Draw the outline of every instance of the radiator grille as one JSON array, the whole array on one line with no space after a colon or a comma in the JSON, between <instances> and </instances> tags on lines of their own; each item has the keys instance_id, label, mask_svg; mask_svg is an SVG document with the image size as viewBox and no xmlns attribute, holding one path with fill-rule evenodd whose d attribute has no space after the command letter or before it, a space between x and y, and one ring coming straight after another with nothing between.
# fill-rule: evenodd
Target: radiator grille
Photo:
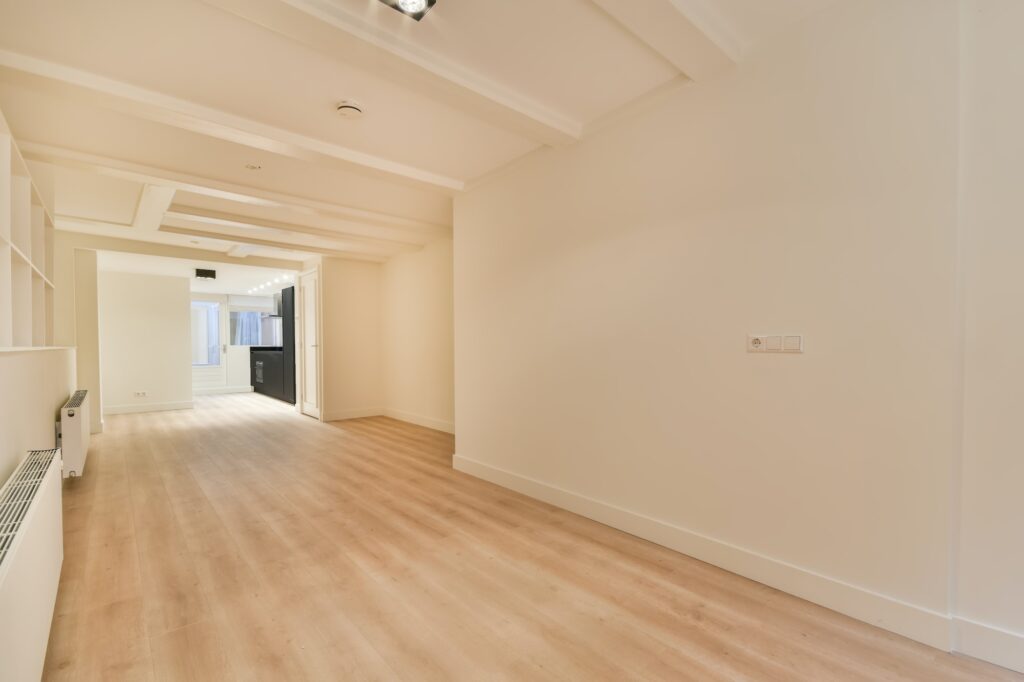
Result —
<instances>
[{"instance_id":1,"label":"radiator grille","mask_svg":"<svg viewBox=\"0 0 1024 682\"><path fill-rule=\"evenodd\" d=\"M87 392L86 390L79 390L74 392L67 402L65 404L62 408L76 408L81 406L86 398Z\"/></svg>"},{"instance_id":2,"label":"radiator grille","mask_svg":"<svg viewBox=\"0 0 1024 682\"><path fill-rule=\"evenodd\" d=\"M31 452L0 491L0 564L1 566L12 544L24 518L58 450L52 449Z\"/></svg>"}]
</instances>

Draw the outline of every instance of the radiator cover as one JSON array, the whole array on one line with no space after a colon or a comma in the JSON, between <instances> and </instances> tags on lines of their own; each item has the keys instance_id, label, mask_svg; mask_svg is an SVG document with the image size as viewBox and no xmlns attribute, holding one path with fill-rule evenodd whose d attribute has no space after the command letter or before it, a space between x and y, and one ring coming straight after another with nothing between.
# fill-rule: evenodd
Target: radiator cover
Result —
<instances>
[{"instance_id":1,"label":"radiator cover","mask_svg":"<svg viewBox=\"0 0 1024 682\"><path fill-rule=\"evenodd\" d=\"M60 450L32 451L0 490L0 680L39 680L42 674L63 559L63 542L60 461Z\"/></svg>"}]
</instances>

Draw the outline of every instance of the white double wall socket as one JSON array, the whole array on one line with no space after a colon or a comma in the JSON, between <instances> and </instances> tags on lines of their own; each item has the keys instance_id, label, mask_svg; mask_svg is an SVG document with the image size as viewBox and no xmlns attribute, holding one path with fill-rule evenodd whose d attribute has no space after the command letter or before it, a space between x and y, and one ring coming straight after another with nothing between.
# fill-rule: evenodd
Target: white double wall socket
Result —
<instances>
[{"instance_id":1,"label":"white double wall socket","mask_svg":"<svg viewBox=\"0 0 1024 682\"><path fill-rule=\"evenodd\" d=\"M753 353L804 353L803 335L748 335L747 346L747 351Z\"/></svg>"}]
</instances>

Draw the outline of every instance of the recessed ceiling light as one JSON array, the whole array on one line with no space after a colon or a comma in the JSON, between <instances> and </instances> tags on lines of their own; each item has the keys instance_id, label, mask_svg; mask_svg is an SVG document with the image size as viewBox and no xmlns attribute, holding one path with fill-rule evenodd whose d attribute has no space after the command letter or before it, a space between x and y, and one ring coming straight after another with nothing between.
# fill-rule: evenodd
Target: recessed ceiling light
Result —
<instances>
[{"instance_id":1,"label":"recessed ceiling light","mask_svg":"<svg viewBox=\"0 0 1024 682\"><path fill-rule=\"evenodd\" d=\"M435 4L437 0L380 0L381 2L414 19L419 22Z\"/></svg>"},{"instance_id":2,"label":"recessed ceiling light","mask_svg":"<svg viewBox=\"0 0 1024 682\"><path fill-rule=\"evenodd\" d=\"M260 164L250 163L246 164L245 168L251 171L258 171L262 169L262 167Z\"/></svg>"}]
</instances>

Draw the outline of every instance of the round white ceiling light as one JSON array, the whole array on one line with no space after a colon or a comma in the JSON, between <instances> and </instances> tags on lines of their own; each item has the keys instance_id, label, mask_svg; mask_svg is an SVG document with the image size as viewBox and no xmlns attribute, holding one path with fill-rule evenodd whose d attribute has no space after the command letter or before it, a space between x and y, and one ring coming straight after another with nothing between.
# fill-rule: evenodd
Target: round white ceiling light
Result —
<instances>
[{"instance_id":1,"label":"round white ceiling light","mask_svg":"<svg viewBox=\"0 0 1024 682\"><path fill-rule=\"evenodd\" d=\"M435 5L438 0L378 0L383 4L418 22L422 20Z\"/></svg>"},{"instance_id":2,"label":"round white ceiling light","mask_svg":"<svg viewBox=\"0 0 1024 682\"><path fill-rule=\"evenodd\" d=\"M428 5L427 0L398 0L399 8L404 12L411 14L415 14L426 11Z\"/></svg>"}]
</instances>

